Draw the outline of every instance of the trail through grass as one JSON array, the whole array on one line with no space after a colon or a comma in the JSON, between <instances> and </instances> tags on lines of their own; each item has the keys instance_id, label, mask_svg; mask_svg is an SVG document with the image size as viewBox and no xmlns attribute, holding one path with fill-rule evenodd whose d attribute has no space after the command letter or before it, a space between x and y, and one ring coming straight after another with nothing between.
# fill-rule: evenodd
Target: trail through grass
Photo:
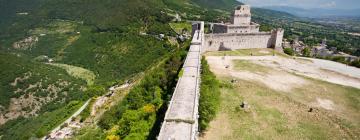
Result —
<instances>
[{"instance_id":1,"label":"trail through grass","mask_svg":"<svg viewBox=\"0 0 360 140\"><path fill-rule=\"evenodd\" d=\"M82 79L86 81L88 85L92 85L93 84L96 77L94 73L92 71L79 67L65 64L53 63L48 63L51 65L62 68L63 69L65 69L68 74L74 77Z\"/></svg>"},{"instance_id":2,"label":"trail through grass","mask_svg":"<svg viewBox=\"0 0 360 140\"><path fill-rule=\"evenodd\" d=\"M192 31L192 27L190 23L186 22L180 22L176 23L172 22L174 23L169 23L170 26L176 33L181 34L184 28L187 32L191 32Z\"/></svg>"}]
</instances>

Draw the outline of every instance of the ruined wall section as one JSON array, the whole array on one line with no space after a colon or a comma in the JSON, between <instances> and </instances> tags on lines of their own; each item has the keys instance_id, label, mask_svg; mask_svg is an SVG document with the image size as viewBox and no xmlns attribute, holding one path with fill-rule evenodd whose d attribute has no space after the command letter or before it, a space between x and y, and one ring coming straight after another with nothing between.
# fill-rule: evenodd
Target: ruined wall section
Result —
<instances>
[{"instance_id":1,"label":"ruined wall section","mask_svg":"<svg viewBox=\"0 0 360 140\"><path fill-rule=\"evenodd\" d=\"M209 34L205 35L204 50L209 51L234 50L241 49L262 48L267 48L271 47L274 41L273 38L272 33L268 32L260 32L258 33L253 33L233 34Z\"/></svg>"}]
</instances>

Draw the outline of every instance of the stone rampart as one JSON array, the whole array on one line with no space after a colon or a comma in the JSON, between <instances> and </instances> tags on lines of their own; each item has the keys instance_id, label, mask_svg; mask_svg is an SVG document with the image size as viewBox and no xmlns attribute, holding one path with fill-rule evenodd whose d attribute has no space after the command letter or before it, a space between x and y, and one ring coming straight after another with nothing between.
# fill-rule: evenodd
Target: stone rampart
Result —
<instances>
[{"instance_id":1,"label":"stone rampart","mask_svg":"<svg viewBox=\"0 0 360 140\"><path fill-rule=\"evenodd\" d=\"M199 25L193 25L193 37L190 48L185 61L184 65L182 69L183 73L179 79L174 92L165 116L158 138L158 140L196 140L198 136L198 110L200 91L200 84L201 52L202 48L204 39L204 24L202 21Z\"/></svg>"}]
</instances>

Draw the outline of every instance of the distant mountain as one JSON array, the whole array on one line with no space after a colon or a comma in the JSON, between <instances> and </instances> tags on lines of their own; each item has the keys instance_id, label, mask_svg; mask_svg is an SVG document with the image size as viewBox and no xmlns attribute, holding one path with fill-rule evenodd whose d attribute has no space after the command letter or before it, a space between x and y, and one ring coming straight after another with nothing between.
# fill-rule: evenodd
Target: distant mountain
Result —
<instances>
[{"instance_id":1,"label":"distant mountain","mask_svg":"<svg viewBox=\"0 0 360 140\"><path fill-rule=\"evenodd\" d=\"M320 9L322 8L314 9L308 9L300 8L285 6L268 6L266 7L262 7L262 8L279 11L286 12L297 16L304 17L309 17L313 18L318 17L325 17L334 16L338 17L341 16L356 17L360 17L360 9Z\"/></svg>"},{"instance_id":2,"label":"distant mountain","mask_svg":"<svg viewBox=\"0 0 360 140\"><path fill-rule=\"evenodd\" d=\"M243 4L243 3L233 0L190 0L193 2L201 6L201 7L210 8L211 8L228 9L238 5Z\"/></svg>"}]
</instances>

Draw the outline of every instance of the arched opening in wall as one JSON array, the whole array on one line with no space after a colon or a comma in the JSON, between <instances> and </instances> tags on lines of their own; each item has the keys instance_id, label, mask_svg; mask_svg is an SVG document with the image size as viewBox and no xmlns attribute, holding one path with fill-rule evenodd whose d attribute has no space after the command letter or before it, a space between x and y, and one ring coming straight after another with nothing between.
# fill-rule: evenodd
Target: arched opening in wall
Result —
<instances>
[{"instance_id":1,"label":"arched opening in wall","mask_svg":"<svg viewBox=\"0 0 360 140\"><path fill-rule=\"evenodd\" d=\"M220 46L218 50L219 51L230 51L232 49L225 47L224 42L220 42Z\"/></svg>"},{"instance_id":2,"label":"arched opening in wall","mask_svg":"<svg viewBox=\"0 0 360 140\"><path fill-rule=\"evenodd\" d=\"M207 42L209 43L209 47L210 46L214 43L211 41Z\"/></svg>"},{"instance_id":3,"label":"arched opening in wall","mask_svg":"<svg viewBox=\"0 0 360 140\"><path fill-rule=\"evenodd\" d=\"M273 48L274 50L275 46L273 43L271 46L270 44L270 48Z\"/></svg>"}]
</instances>

